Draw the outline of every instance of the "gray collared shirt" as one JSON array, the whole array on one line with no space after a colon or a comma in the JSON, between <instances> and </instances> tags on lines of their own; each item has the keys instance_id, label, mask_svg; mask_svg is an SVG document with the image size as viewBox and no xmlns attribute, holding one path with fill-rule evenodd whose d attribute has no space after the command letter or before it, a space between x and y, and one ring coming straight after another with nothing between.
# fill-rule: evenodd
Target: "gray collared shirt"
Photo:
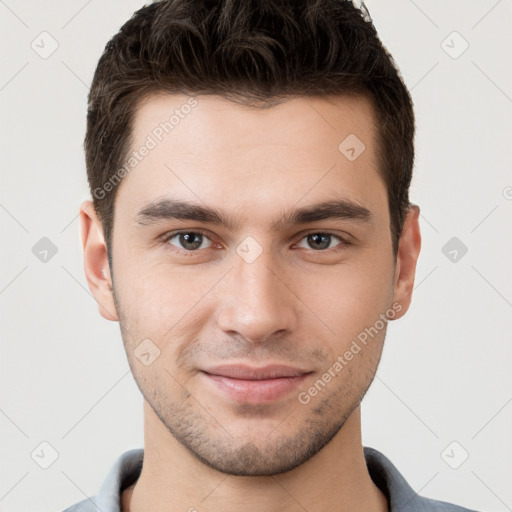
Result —
<instances>
[{"instance_id":1,"label":"gray collared shirt","mask_svg":"<svg viewBox=\"0 0 512 512\"><path fill-rule=\"evenodd\" d=\"M388 458L373 448L364 447L364 453L369 473L374 482L386 496L389 506L389 512L475 512L475 511L451 504L422 497L413 490ZM123 490L133 484L138 478L142 469L143 449L133 449L122 454L116 461L103 482L98 493L95 497L87 498L67 508L62 512L121 512L121 494Z\"/></svg>"}]
</instances>

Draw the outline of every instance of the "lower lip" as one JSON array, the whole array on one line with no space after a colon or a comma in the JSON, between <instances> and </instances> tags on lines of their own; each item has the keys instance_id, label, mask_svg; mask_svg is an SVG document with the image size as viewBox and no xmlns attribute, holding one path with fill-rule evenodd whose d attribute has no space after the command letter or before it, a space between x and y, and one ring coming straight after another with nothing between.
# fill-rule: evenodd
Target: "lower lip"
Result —
<instances>
[{"instance_id":1,"label":"lower lip","mask_svg":"<svg viewBox=\"0 0 512 512\"><path fill-rule=\"evenodd\" d=\"M306 378L309 374L291 377L284 377L260 380L248 380L232 378L202 372L211 383L218 389L236 401L254 403L262 403L271 402L285 396L300 385Z\"/></svg>"}]
</instances>

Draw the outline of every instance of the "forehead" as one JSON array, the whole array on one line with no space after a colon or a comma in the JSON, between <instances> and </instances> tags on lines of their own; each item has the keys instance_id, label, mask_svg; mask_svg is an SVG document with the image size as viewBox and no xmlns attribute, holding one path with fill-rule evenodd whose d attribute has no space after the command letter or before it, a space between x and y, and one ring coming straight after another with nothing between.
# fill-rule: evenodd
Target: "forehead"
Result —
<instances>
[{"instance_id":1,"label":"forehead","mask_svg":"<svg viewBox=\"0 0 512 512\"><path fill-rule=\"evenodd\" d=\"M386 192L377 168L375 119L371 103L364 96L306 97L288 99L280 104L264 109L241 105L216 96L195 96L162 93L147 97L138 107L134 116L130 156L133 164L121 182L117 200L135 210L157 197L170 193L175 197L235 208L296 204L300 200L335 199L337 193L369 207L385 198Z\"/></svg>"},{"instance_id":2,"label":"forehead","mask_svg":"<svg viewBox=\"0 0 512 512\"><path fill-rule=\"evenodd\" d=\"M158 143L171 145L174 139L182 151L200 154L202 150L228 151L236 149L246 151L258 145L295 145L309 152L319 144L334 144L335 149L340 138L352 134L364 139L373 138L375 119L370 100L361 95L345 95L325 97L302 97L285 99L279 104L269 107L255 107L235 103L215 95L190 96L179 94L158 93L151 95L140 102L134 114L133 135L134 144L143 143L146 135L153 134Z\"/></svg>"}]
</instances>

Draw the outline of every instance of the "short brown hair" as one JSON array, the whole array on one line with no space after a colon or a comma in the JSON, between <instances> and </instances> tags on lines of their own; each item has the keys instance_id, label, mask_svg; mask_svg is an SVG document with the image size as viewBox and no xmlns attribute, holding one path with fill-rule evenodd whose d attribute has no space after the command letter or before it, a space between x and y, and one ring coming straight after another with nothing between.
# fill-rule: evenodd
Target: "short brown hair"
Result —
<instances>
[{"instance_id":1,"label":"short brown hair","mask_svg":"<svg viewBox=\"0 0 512 512\"><path fill-rule=\"evenodd\" d=\"M366 95L373 103L378 133L379 172L386 185L390 215L390 226L395 256L409 202L409 190L414 158L414 115L411 97L391 56L381 42L364 4L359 8L348 0L161 0L139 9L107 44L98 64L89 95L85 149L87 172L95 209L103 225L111 268L111 245L117 187L103 187L123 164L130 149L135 109L143 98L153 93L213 94L250 106L267 107L293 96L330 96L349 93Z\"/></svg>"}]
</instances>

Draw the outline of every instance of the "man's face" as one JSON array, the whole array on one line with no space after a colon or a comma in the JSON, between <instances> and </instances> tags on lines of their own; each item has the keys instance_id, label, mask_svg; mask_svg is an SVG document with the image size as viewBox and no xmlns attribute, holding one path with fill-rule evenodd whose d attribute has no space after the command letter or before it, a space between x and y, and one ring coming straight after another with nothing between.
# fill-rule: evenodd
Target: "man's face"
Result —
<instances>
[{"instance_id":1,"label":"man's face","mask_svg":"<svg viewBox=\"0 0 512 512\"><path fill-rule=\"evenodd\" d=\"M117 192L112 251L115 301L129 363L145 400L174 437L205 463L224 472L243 475L268 475L292 469L311 457L333 438L359 404L375 374L387 329L382 315L398 313L395 272L386 189L379 175L374 114L364 97L341 97L334 99L294 99L265 110L249 109L214 96L197 97L195 107L180 110L189 97L161 94L147 99L136 113L131 150L145 146L149 134L158 143L122 181ZM223 223L207 217L190 218L185 207L171 209L183 218L171 215L165 199L217 211ZM278 368L272 374L241 374L242 369L263 370L273 364L292 368L293 378ZM185 112L169 133L154 130L177 110ZM335 216L330 209L318 210L316 205L341 201ZM301 208L318 213L293 219L292 214Z\"/></svg>"}]
</instances>

